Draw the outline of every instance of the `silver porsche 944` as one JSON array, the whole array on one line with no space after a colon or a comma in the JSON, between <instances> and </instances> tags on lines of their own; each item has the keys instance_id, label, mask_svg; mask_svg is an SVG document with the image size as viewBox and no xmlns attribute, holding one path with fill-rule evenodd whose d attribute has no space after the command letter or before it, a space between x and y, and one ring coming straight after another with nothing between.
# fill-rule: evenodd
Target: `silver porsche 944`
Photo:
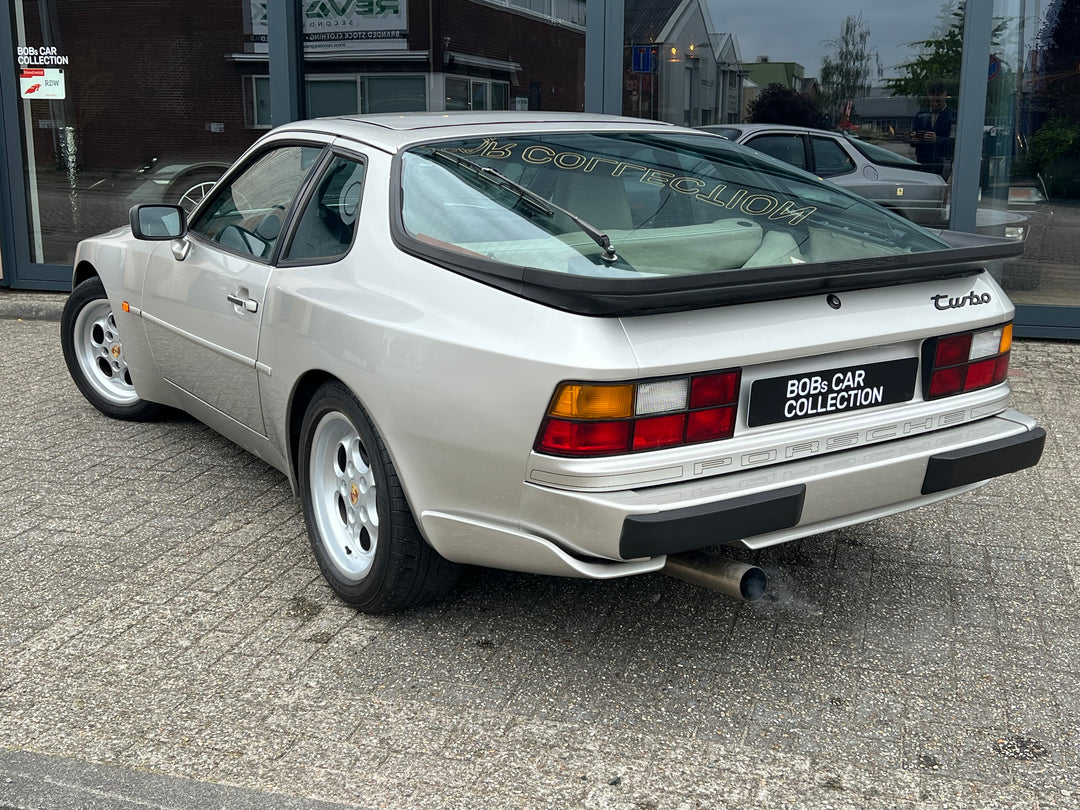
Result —
<instances>
[{"instance_id":1,"label":"silver porsche 944","mask_svg":"<svg viewBox=\"0 0 1080 810\"><path fill-rule=\"evenodd\" d=\"M1012 305L984 267L1022 249L1019 242L925 230L833 184L713 135L652 122L587 114L424 114L307 120L275 129L250 148L190 215L175 205L135 205L129 226L80 243L62 326L62 346L73 379L91 404L112 418L146 420L165 406L183 409L286 474L299 494L314 554L329 584L344 601L370 613L401 609L447 594L461 564L598 579L664 571L752 598L765 586L752 566L729 565L718 551L733 544L756 549L935 502L1037 463L1046 436L1031 418L1008 408Z\"/></svg>"}]
</instances>

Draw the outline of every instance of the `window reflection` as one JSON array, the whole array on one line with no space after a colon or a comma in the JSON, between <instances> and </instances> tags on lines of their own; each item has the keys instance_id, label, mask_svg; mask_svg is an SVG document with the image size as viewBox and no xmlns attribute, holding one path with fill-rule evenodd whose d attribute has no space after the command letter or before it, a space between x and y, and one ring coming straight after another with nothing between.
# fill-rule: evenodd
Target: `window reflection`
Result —
<instances>
[{"instance_id":1,"label":"window reflection","mask_svg":"<svg viewBox=\"0 0 1080 810\"><path fill-rule=\"evenodd\" d=\"M31 262L70 264L78 240L124 223L132 203L179 202L191 210L230 164L272 125L268 4L263 0L189 0L183 3L132 3L119 0L14 0L9 7L26 81L24 100L19 101ZM311 117L433 110L506 110L580 111L584 109L585 0L382 0L372 3L297 0L302 8L306 114ZM65 93L53 94L62 73Z\"/></svg>"},{"instance_id":2,"label":"window reflection","mask_svg":"<svg viewBox=\"0 0 1080 810\"><path fill-rule=\"evenodd\" d=\"M997 0L994 9L1001 33L990 62L981 182L983 197L983 230L1026 240L1023 257L1003 264L996 270L1013 300L1022 304L1080 306L1080 275L1075 262L1080 240L1080 0L1034 3L1021 0Z\"/></svg>"}]
</instances>

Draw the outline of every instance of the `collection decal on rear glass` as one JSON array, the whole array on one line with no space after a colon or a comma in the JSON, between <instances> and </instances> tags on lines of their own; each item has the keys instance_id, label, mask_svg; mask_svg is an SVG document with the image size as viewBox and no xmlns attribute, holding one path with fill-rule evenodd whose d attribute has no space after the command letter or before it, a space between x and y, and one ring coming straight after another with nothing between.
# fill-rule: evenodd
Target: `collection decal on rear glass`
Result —
<instances>
[{"instance_id":1,"label":"collection decal on rear glass","mask_svg":"<svg viewBox=\"0 0 1080 810\"><path fill-rule=\"evenodd\" d=\"M446 151L498 160L515 159L534 165L551 164L564 171L574 171L601 176L621 177L627 172L641 172L637 182L668 188L693 198L697 201L730 210L735 210L753 217L766 217L770 220L786 220L792 225L800 223L817 211L817 206L796 207L792 201L744 188L732 189L713 178L706 179L690 176L678 176L672 173L612 158L585 155L570 151L559 152L543 144L500 143L493 139L485 139L479 146L451 148Z\"/></svg>"}]
</instances>

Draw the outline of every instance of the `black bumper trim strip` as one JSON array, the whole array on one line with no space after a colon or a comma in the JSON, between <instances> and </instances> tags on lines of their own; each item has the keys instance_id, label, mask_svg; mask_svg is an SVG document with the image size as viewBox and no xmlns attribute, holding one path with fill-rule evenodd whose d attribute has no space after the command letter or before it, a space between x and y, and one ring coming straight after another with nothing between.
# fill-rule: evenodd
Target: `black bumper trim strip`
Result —
<instances>
[{"instance_id":1,"label":"black bumper trim strip","mask_svg":"<svg viewBox=\"0 0 1080 810\"><path fill-rule=\"evenodd\" d=\"M1021 470L1036 465L1040 459L1043 451L1046 435L1043 429L1037 427L1025 433L975 446L942 453L929 457L921 494L930 494L964 486Z\"/></svg>"},{"instance_id":2,"label":"black bumper trim strip","mask_svg":"<svg viewBox=\"0 0 1080 810\"><path fill-rule=\"evenodd\" d=\"M630 515L623 522L619 548L622 559L630 559L677 553L720 545L745 538L796 526L801 518L806 488L801 484L720 502L648 514Z\"/></svg>"}]
</instances>

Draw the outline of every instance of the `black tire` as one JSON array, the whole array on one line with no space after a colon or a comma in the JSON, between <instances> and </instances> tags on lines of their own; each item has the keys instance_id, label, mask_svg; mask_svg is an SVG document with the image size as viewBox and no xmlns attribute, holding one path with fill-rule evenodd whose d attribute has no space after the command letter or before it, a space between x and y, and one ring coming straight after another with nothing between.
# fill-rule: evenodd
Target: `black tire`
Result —
<instances>
[{"instance_id":1,"label":"black tire","mask_svg":"<svg viewBox=\"0 0 1080 810\"><path fill-rule=\"evenodd\" d=\"M117 328L111 307L100 279L95 276L78 284L67 299L61 318L61 345L66 364L75 383L86 399L101 412L113 418L131 421L144 421L157 416L163 406L142 399L137 393L131 380L123 353L121 337Z\"/></svg>"},{"instance_id":2,"label":"black tire","mask_svg":"<svg viewBox=\"0 0 1080 810\"><path fill-rule=\"evenodd\" d=\"M353 394L341 382L325 382L315 394L302 423L299 446L298 478L304 516L315 558L328 584L345 602L367 613L383 613L401 610L439 599L453 589L460 567L442 558L421 536L384 443Z\"/></svg>"}]
</instances>

